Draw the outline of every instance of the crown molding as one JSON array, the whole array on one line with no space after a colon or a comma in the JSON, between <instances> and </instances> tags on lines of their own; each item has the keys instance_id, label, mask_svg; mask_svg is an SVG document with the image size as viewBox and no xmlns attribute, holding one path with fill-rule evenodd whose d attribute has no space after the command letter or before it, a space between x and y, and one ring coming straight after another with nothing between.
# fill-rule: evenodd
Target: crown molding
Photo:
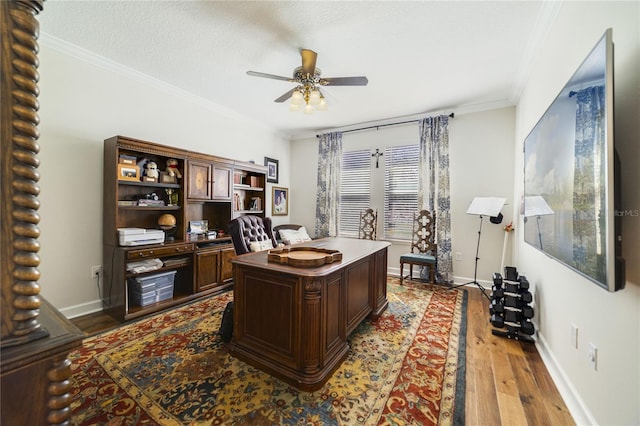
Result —
<instances>
[{"instance_id":1,"label":"crown molding","mask_svg":"<svg viewBox=\"0 0 640 426\"><path fill-rule=\"evenodd\" d=\"M291 136L291 142L311 139L315 139L317 134L333 132L347 131L364 127L373 127L386 125L390 125L407 121L419 120L430 116L454 113L456 117L467 114L504 108L516 106L514 103L508 100L497 100L495 101L464 105L410 115L401 116L373 121L357 123L337 128L327 128L296 134Z\"/></svg>"},{"instance_id":2,"label":"crown molding","mask_svg":"<svg viewBox=\"0 0 640 426\"><path fill-rule=\"evenodd\" d=\"M531 75L534 61L538 57L543 45L551 30L563 5L563 0L556 1L543 1L532 32L524 49L524 54L518 68L511 90L510 101L517 104L524 89Z\"/></svg>"},{"instance_id":3,"label":"crown molding","mask_svg":"<svg viewBox=\"0 0 640 426\"><path fill-rule=\"evenodd\" d=\"M207 99L165 82L161 80L85 49L54 36L41 31L39 39L40 45L110 72L116 73L130 79L177 97L228 118L252 123L278 135L283 138L289 139L289 136L277 129L268 126L263 123L247 117L233 110L211 101Z\"/></svg>"}]
</instances>

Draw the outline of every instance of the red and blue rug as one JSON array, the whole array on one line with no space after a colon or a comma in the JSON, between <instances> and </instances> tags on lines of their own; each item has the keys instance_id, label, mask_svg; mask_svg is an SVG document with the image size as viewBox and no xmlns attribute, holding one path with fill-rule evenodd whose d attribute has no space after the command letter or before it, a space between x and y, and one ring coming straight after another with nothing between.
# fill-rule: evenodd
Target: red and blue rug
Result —
<instances>
[{"instance_id":1,"label":"red and blue rug","mask_svg":"<svg viewBox=\"0 0 640 426\"><path fill-rule=\"evenodd\" d=\"M376 322L364 321L349 337L351 349L347 358L323 387L315 392L302 392L279 380L232 357L217 334L223 309L233 296L230 292L169 311L85 340L82 348L70 355L73 366L73 395L71 423L77 425L347 425L464 425L466 306L466 290L450 290L418 283L407 283L400 287L396 278L390 278L388 284L389 307Z\"/></svg>"}]
</instances>

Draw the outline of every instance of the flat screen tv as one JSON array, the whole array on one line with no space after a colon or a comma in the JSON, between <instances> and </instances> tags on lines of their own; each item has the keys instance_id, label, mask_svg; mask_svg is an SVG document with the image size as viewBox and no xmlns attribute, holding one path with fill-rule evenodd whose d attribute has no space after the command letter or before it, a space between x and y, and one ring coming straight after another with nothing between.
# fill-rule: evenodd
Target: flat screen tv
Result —
<instances>
[{"instance_id":1,"label":"flat screen tv","mask_svg":"<svg viewBox=\"0 0 640 426\"><path fill-rule=\"evenodd\" d=\"M619 162L616 158L614 143L614 128L613 53L612 30L608 29L543 115L526 138L524 144L524 238L526 242L607 290L614 291L624 288L624 262L620 257L620 233L617 207Z\"/></svg>"}]
</instances>

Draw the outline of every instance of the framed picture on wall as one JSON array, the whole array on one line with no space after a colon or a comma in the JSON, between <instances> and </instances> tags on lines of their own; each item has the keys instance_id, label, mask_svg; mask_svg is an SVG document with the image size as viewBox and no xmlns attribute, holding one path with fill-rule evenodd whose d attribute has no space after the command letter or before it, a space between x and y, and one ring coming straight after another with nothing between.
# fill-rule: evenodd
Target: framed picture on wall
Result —
<instances>
[{"instance_id":1,"label":"framed picture on wall","mask_svg":"<svg viewBox=\"0 0 640 426\"><path fill-rule=\"evenodd\" d=\"M273 187L272 198L272 216L281 215L288 215L288 200L289 202L288 193L288 188L278 187Z\"/></svg>"},{"instance_id":2,"label":"framed picture on wall","mask_svg":"<svg viewBox=\"0 0 640 426\"><path fill-rule=\"evenodd\" d=\"M264 159L264 165L267 166L267 172L266 179L267 177L267 182L272 183L278 183L279 163L280 161L266 157Z\"/></svg>"}]
</instances>

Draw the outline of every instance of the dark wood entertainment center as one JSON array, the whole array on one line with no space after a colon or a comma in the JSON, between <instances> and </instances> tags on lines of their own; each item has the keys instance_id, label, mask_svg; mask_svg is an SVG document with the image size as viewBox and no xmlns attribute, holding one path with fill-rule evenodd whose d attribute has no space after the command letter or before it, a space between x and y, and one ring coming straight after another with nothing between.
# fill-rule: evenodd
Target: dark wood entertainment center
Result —
<instances>
[{"instance_id":1,"label":"dark wood entertainment center","mask_svg":"<svg viewBox=\"0 0 640 426\"><path fill-rule=\"evenodd\" d=\"M246 214L264 216L264 210L249 207L253 200L258 199L258 205L265 206L266 166L181 149L122 136L115 136L104 141L103 269L104 273L103 298L106 312L121 321L133 319L229 288L232 284L232 259L235 253L231 239L228 235L227 226L232 218ZM175 271L173 297L143 306L133 301L131 295L131 281L137 278L150 276L169 271ZM158 229L158 218L166 213L175 217L176 225L170 239L161 244L122 246L119 241L118 228ZM140 170L137 178L123 177L120 172L122 161L128 161L132 168L143 159L155 162L162 171L168 159L175 159L181 178L169 179L161 175L156 181L147 181ZM159 259L164 264L160 269L139 273L127 271L127 264L144 259ZM216 238L188 233L190 221L208 221L209 229L217 231ZM139 205L136 201L147 197L160 199L162 205Z\"/></svg>"}]
</instances>

